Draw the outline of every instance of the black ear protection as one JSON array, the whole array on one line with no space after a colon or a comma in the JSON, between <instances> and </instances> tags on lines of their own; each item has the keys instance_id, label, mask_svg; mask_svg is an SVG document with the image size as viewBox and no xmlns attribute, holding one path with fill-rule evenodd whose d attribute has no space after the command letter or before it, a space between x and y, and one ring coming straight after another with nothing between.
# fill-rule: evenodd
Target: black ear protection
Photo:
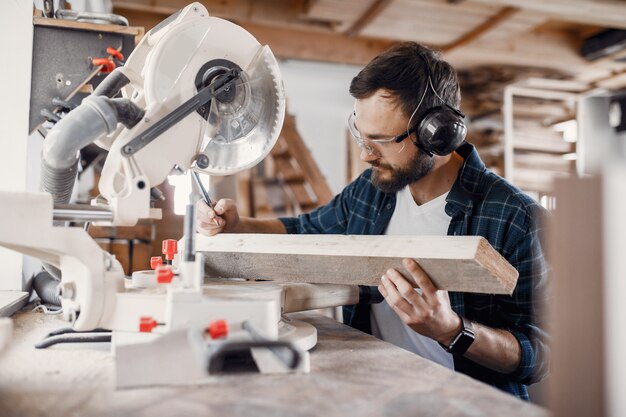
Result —
<instances>
[{"instance_id":1,"label":"black ear protection","mask_svg":"<svg viewBox=\"0 0 626 417\"><path fill-rule=\"evenodd\" d=\"M413 142L419 149L430 156L437 155L442 156L450 154L455 150L464 142L467 132L467 128L463 120L465 116L461 111L454 108L448 104L442 99L434 88L432 81L429 65L425 57L419 55L425 65L428 77L427 83L422 94L422 100L430 86L436 97L442 101L442 105L433 107L427 110L421 119L417 124L416 133L416 141Z\"/></svg>"}]
</instances>

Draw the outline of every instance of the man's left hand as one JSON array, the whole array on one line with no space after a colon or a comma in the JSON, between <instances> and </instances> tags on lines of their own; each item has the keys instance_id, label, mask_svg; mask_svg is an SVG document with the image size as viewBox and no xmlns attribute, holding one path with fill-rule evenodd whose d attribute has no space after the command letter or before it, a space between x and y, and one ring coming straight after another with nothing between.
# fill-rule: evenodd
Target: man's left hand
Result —
<instances>
[{"instance_id":1,"label":"man's left hand","mask_svg":"<svg viewBox=\"0 0 626 417\"><path fill-rule=\"evenodd\" d=\"M463 325L460 317L451 309L448 291L438 290L428 276L413 259L403 259L403 264L422 291L421 294L416 291L406 278L395 269L389 269L381 278L382 284L377 287L388 303L404 323L420 334L431 338L447 346L451 343L453 339L460 331Z\"/></svg>"}]
</instances>

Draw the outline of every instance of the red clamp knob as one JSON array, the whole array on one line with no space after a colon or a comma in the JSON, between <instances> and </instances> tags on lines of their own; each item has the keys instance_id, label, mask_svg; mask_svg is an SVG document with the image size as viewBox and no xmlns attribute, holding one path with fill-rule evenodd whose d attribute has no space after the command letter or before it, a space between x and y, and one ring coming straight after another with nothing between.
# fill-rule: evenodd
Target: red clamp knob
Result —
<instances>
[{"instance_id":1,"label":"red clamp knob","mask_svg":"<svg viewBox=\"0 0 626 417\"><path fill-rule=\"evenodd\" d=\"M108 73L112 72L115 68L116 66L115 62L108 58L92 58L92 65L95 67L103 67L99 70L103 73Z\"/></svg>"},{"instance_id":2,"label":"red clamp knob","mask_svg":"<svg viewBox=\"0 0 626 417\"><path fill-rule=\"evenodd\" d=\"M177 241L172 239L167 239L162 241L162 252L165 256L165 259L170 261L174 259L174 255L176 255L177 251Z\"/></svg>"},{"instance_id":3,"label":"red clamp knob","mask_svg":"<svg viewBox=\"0 0 626 417\"><path fill-rule=\"evenodd\" d=\"M172 280L174 275L173 271L171 267L166 265L160 265L155 270L157 281L160 284L171 283Z\"/></svg>"},{"instance_id":4,"label":"red clamp knob","mask_svg":"<svg viewBox=\"0 0 626 417\"><path fill-rule=\"evenodd\" d=\"M119 51L111 47L107 47L106 50L107 53L113 57L121 61L124 61L124 57L122 53Z\"/></svg>"},{"instance_id":5,"label":"red clamp knob","mask_svg":"<svg viewBox=\"0 0 626 417\"><path fill-rule=\"evenodd\" d=\"M223 338L227 336L228 332L228 323L224 320L218 320L211 323L207 329L207 331L210 335L212 339Z\"/></svg>"},{"instance_id":6,"label":"red clamp knob","mask_svg":"<svg viewBox=\"0 0 626 417\"><path fill-rule=\"evenodd\" d=\"M150 265L151 269L156 269L163 264L163 260L161 256L154 256L156 257L151 257L150 261Z\"/></svg>"},{"instance_id":7,"label":"red clamp knob","mask_svg":"<svg viewBox=\"0 0 626 417\"><path fill-rule=\"evenodd\" d=\"M147 316L142 316L141 318L140 316L139 331L142 332L152 332L152 330L159 324L156 320L151 317Z\"/></svg>"}]
</instances>

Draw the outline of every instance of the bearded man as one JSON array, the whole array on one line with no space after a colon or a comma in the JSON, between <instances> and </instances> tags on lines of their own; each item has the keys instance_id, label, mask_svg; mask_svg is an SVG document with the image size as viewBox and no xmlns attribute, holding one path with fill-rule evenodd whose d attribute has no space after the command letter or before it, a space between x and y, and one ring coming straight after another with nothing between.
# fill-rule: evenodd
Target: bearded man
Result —
<instances>
[{"instance_id":1,"label":"bearded man","mask_svg":"<svg viewBox=\"0 0 626 417\"><path fill-rule=\"evenodd\" d=\"M349 131L362 150L360 158L372 165L326 205L298 217L261 220L239 217L234 200L220 200L212 211L202 200L197 204L198 230L210 236L221 232L240 233L360 234L365 235L481 235L519 271L518 282L512 296L439 291L420 267L411 259L404 259L404 266L419 286L419 290L413 288L401 273L391 268L382 276L380 285L370 290L381 293L385 300L377 304L362 303L344 307L344 321L348 324L447 367L466 374L524 399L528 399L527 385L539 381L547 373L549 353L546 334L534 313L545 295L547 270L539 238L539 219L544 210L532 199L485 167L474 147L465 141L466 130L460 110L460 90L455 70L434 51L414 42L405 42L394 47L373 59L352 81L349 91L355 99L354 110L348 118Z\"/></svg>"}]
</instances>

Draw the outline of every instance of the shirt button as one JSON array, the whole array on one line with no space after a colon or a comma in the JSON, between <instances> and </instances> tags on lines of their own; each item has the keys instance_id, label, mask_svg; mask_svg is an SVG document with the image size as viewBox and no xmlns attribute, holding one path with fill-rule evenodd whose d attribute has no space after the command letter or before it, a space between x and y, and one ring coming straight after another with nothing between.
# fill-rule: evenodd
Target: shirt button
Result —
<instances>
[{"instance_id":1,"label":"shirt button","mask_svg":"<svg viewBox=\"0 0 626 417\"><path fill-rule=\"evenodd\" d=\"M393 207L392 206L391 204L387 204L386 207L387 210L389 210Z\"/></svg>"}]
</instances>

